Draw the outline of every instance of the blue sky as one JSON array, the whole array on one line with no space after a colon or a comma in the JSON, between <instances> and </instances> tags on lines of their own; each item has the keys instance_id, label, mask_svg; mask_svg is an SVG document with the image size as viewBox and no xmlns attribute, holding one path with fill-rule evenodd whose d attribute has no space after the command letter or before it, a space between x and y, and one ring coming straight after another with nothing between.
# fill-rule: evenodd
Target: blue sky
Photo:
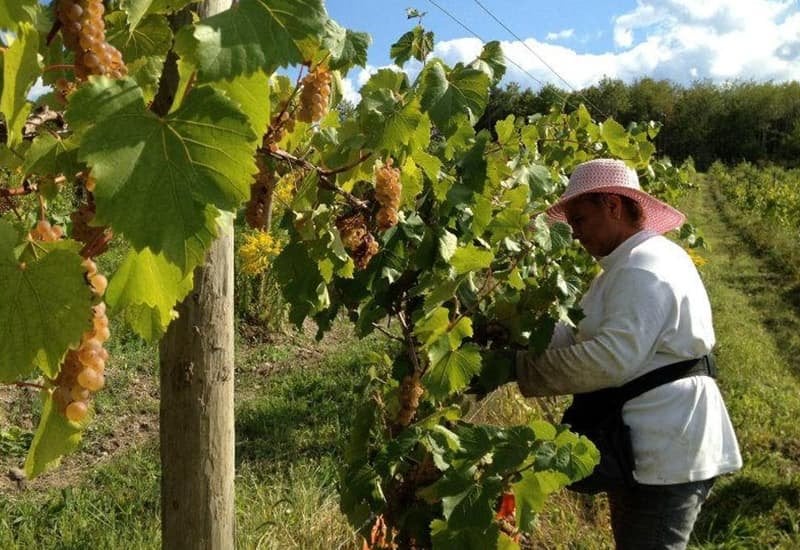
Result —
<instances>
[{"instance_id":1,"label":"blue sky","mask_svg":"<svg viewBox=\"0 0 800 550\"><path fill-rule=\"evenodd\" d=\"M717 83L745 80L783 82L800 79L800 8L797 0L551 0L547 2L530 0L434 0L437 4L485 40L499 40L508 59L520 66L510 63L505 82L515 81L535 89L548 82L563 88L581 88L596 83L606 75L629 82L645 76L668 79L686 85L698 80L710 80ZM343 26L369 33L374 39L369 51L369 67L352 71L347 75L346 94L355 99L358 89L377 68L391 64L388 53L392 43L417 22L406 18L406 8L411 7L427 12L422 25L435 33L435 54L449 63L472 60L480 50L482 43L429 0L325 0L329 14ZM403 68L413 75L420 68L412 62ZM537 58L537 54L557 72L558 77Z\"/></svg>"}]
</instances>

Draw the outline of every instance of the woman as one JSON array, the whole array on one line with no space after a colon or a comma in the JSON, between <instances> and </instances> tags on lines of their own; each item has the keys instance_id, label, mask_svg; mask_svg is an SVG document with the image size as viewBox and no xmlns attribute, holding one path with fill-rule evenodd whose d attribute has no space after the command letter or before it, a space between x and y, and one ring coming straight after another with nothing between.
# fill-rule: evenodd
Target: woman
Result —
<instances>
[{"instance_id":1,"label":"woman","mask_svg":"<svg viewBox=\"0 0 800 550\"><path fill-rule=\"evenodd\" d=\"M607 486L615 541L620 549L685 548L699 511L716 476L739 469L742 463L735 435L714 377L685 369L674 376L674 366L704 364L696 360L708 356L715 342L709 299L695 267L683 249L660 234L680 227L685 218L681 213L641 190L636 173L619 160L597 159L576 166L563 197L547 211L551 219L568 222L581 245L598 260L604 271L595 279L580 303L585 315L574 332L559 325L548 350L536 358L524 352L517 356L518 385L525 396L577 394L589 418L605 388L628 388L641 382L641 376L666 366L660 373L667 373L666 383L651 383L644 393L624 401L620 416L630 431L633 459L632 484L614 480Z\"/></svg>"}]
</instances>

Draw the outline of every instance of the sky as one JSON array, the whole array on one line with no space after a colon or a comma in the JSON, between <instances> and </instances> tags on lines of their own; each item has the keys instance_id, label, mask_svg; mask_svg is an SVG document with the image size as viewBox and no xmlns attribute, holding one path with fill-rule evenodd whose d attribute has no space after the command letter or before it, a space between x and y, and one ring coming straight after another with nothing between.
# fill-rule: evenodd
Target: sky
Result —
<instances>
[{"instance_id":1,"label":"sky","mask_svg":"<svg viewBox=\"0 0 800 550\"><path fill-rule=\"evenodd\" d=\"M496 40L501 42L508 68L503 83L517 82L523 87L539 88L547 82L564 89L580 89L599 82L604 76L631 82L643 77L664 78L686 86L703 79L720 84L732 81L783 82L800 80L800 0L351 0L325 0L329 15L344 27L369 33L373 40L369 50L367 68L350 70L344 83L346 98L358 100L357 90L378 68L392 65L389 55L391 44L416 24L418 20L406 18L406 7L425 13L421 24L435 35L434 55L450 64L475 59L485 41ZM403 67L413 77L420 70L420 64L412 60Z\"/></svg>"}]
</instances>

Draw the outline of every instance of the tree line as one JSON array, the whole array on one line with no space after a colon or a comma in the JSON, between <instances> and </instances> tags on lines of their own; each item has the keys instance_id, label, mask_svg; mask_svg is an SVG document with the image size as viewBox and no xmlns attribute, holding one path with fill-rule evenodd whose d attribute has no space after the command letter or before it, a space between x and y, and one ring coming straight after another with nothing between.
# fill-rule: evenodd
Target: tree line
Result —
<instances>
[{"instance_id":1,"label":"tree line","mask_svg":"<svg viewBox=\"0 0 800 550\"><path fill-rule=\"evenodd\" d=\"M494 124L508 115L523 116L547 112L552 108L571 113L582 102L597 121L610 117L625 125L653 121L660 123L662 128L655 141L658 153L680 162L692 156L698 169L705 170L717 159L730 164L747 161L759 164L769 162L790 168L800 166L800 83L795 81L787 83L758 83L749 81L722 84L700 81L686 87L670 81L646 77L629 84L617 79L605 78L595 85L573 92L567 92L549 84L536 91L524 89L517 83L492 88L488 107L477 125L481 128L494 128Z\"/></svg>"}]
</instances>

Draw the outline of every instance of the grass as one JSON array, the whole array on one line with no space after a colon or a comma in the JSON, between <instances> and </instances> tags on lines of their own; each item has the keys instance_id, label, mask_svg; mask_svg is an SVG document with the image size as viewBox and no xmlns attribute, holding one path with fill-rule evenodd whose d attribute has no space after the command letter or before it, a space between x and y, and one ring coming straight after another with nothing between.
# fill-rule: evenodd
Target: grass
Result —
<instances>
[{"instance_id":1,"label":"grass","mask_svg":"<svg viewBox=\"0 0 800 550\"><path fill-rule=\"evenodd\" d=\"M707 264L701 268L714 308L721 387L740 440L745 466L742 471L719 480L697 523L691 547L700 549L800 548L800 396L800 317L795 279L778 268L768 253L753 252L753 243L731 226L738 218L726 205L718 205L708 187L681 203L708 242ZM348 431L362 372L371 352L384 350L381 338L354 339L344 327L319 343L299 332L266 342L259 335L240 331L237 358L237 549L356 549L360 545L337 506L337 458ZM0 549L160 548L158 480L156 350L121 332L110 343L113 359L109 388L98 395L99 414L79 453L65 461L64 467L30 484L24 492L0 483ZM612 547L605 498L557 494L539 519L534 536L536 548L596 549ZM477 421L499 424L521 423L533 414L557 419L566 400L525 400L510 386L475 405L470 414ZM5 467L21 457L30 430L0 429L0 461ZM29 416L34 407L24 398L0 404L0 413L13 420Z\"/></svg>"},{"instance_id":2,"label":"grass","mask_svg":"<svg viewBox=\"0 0 800 550\"><path fill-rule=\"evenodd\" d=\"M694 542L697 548L796 548L800 546L800 428L796 420L800 415L800 360L800 311L792 298L793 280L770 260L769 254L750 249L736 224L739 214L718 201L712 182L707 182L704 192L691 195L683 206L702 229L709 248L706 255L709 261L701 270L711 298L718 340L716 351L720 368L720 385L738 436L744 462L742 471L719 480L696 525Z\"/></svg>"}]
</instances>

